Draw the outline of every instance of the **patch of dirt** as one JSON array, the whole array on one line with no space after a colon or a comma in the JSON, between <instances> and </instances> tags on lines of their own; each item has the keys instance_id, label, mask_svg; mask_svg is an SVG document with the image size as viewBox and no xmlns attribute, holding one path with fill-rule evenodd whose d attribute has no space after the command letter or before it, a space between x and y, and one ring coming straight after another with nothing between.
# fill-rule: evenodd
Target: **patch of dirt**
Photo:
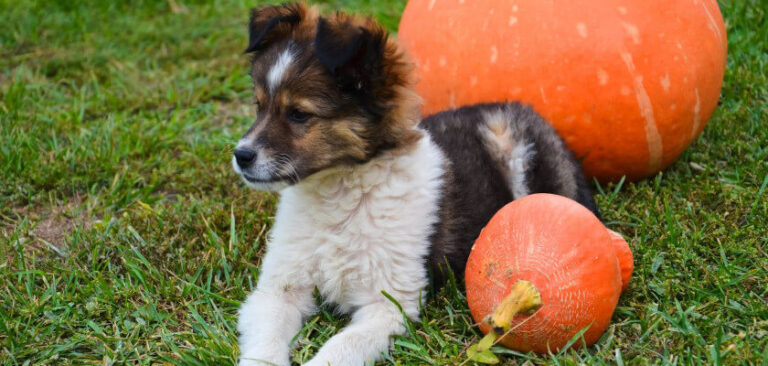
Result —
<instances>
[{"instance_id":1,"label":"patch of dirt","mask_svg":"<svg viewBox=\"0 0 768 366\"><path fill-rule=\"evenodd\" d=\"M81 207L83 202L81 197L78 195L70 198L67 202L61 205L49 207L49 211L43 213L40 220L35 228L32 232L32 235L48 242L58 247L60 247L65 244L65 239L68 234L72 232L77 224L83 225L87 224L87 213L85 209Z\"/></svg>"},{"instance_id":2,"label":"patch of dirt","mask_svg":"<svg viewBox=\"0 0 768 366\"><path fill-rule=\"evenodd\" d=\"M25 218L34 223L34 228L28 234L29 239L36 239L37 243L30 245L36 247L43 245L39 241L45 241L59 248L63 246L66 242L66 237L79 225L89 227L91 224L88 219L89 216L86 208L82 207L83 203L83 198L78 195L73 197L67 197L64 201L59 204L40 206L36 205L28 206L21 206L13 208L13 216L20 218ZM6 216L4 221L8 221L3 226L10 230L20 222L20 220Z\"/></svg>"},{"instance_id":3,"label":"patch of dirt","mask_svg":"<svg viewBox=\"0 0 768 366\"><path fill-rule=\"evenodd\" d=\"M72 221L60 216L56 216L52 218L47 218L40 221L33 231L32 234L36 237L46 241L60 248L64 244L67 233L71 232L74 227L74 223Z\"/></svg>"}]
</instances>

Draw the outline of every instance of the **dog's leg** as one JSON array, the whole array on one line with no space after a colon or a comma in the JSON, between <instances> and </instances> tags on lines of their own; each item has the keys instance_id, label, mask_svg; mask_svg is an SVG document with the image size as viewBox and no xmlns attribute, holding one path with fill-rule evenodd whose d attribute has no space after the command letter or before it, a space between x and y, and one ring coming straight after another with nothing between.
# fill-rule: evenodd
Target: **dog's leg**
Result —
<instances>
[{"instance_id":1,"label":"dog's leg","mask_svg":"<svg viewBox=\"0 0 768 366\"><path fill-rule=\"evenodd\" d=\"M241 353L240 366L271 365L290 365L290 350L292 338L300 331L303 319L315 311L315 302L312 293L314 287L307 285L300 286L296 283L290 283L290 278L280 277L286 272L274 270L272 258L265 258L261 276L257 288L246 300L239 312L238 327L240 334L240 349Z\"/></svg>"},{"instance_id":2,"label":"dog's leg","mask_svg":"<svg viewBox=\"0 0 768 366\"><path fill-rule=\"evenodd\" d=\"M256 289L248 298L240 310L238 326L241 335L240 340L240 349L241 353L240 366L261 365L290 365L290 344L293 337L300 331L303 318L309 313L308 309L314 304L311 290L307 289L275 292L268 290L264 291Z\"/></svg>"},{"instance_id":3,"label":"dog's leg","mask_svg":"<svg viewBox=\"0 0 768 366\"><path fill-rule=\"evenodd\" d=\"M354 312L350 324L339 333L328 340L313 359L303 365L308 366L348 366L371 365L377 360L381 359L381 355L388 350L391 335L401 334L405 331L403 315L399 311L389 300L363 306Z\"/></svg>"}]
</instances>

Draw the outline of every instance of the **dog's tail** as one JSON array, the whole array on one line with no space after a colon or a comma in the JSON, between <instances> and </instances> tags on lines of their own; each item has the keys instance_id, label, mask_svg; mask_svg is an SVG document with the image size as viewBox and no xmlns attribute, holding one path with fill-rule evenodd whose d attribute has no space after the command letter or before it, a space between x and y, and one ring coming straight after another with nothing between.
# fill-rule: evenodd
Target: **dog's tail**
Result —
<instances>
[{"instance_id":1,"label":"dog's tail","mask_svg":"<svg viewBox=\"0 0 768 366\"><path fill-rule=\"evenodd\" d=\"M580 165L551 125L529 107L514 103L506 103L485 111L479 130L485 148L501 169L514 199L518 199L532 193L551 193L561 195L575 200L589 209L599 217L598 211Z\"/></svg>"}]
</instances>

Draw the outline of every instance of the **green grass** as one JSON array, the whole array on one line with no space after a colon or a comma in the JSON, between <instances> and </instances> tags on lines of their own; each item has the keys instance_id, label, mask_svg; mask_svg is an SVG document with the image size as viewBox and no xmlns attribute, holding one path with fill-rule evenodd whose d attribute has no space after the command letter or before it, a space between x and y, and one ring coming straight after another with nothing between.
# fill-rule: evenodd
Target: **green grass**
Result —
<instances>
[{"instance_id":1,"label":"green grass","mask_svg":"<svg viewBox=\"0 0 768 366\"><path fill-rule=\"evenodd\" d=\"M252 115L246 56L242 55L249 4L237 1L0 1L0 365L143 364L230 365L237 359L236 310L259 276L259 260L273 215L275 196L248 191L232 173L229 162L233 143L248 126ZM768 37L768 4L763 0L730 0L720 2L728 26L729 58L721 104L700 139L669 169L646 181L601 186L597 199L609 227L628 235L636 266L632 286L621 298L611 326L596 347L541 356L496 349L506 364L543 363L562 366L586 363L627 364L768 364ZM478 339L461 290L449 285L424 308L424 323L411 325L408 336L397 338L388 363L407 365L460 363L466 346ZM306 360L345 323L327 309L311 319L298 338L295 361ZM328 9L341 7L375 15L394 30L405 1L333 0L323 6Z\"/></svg>"}]
</instances>

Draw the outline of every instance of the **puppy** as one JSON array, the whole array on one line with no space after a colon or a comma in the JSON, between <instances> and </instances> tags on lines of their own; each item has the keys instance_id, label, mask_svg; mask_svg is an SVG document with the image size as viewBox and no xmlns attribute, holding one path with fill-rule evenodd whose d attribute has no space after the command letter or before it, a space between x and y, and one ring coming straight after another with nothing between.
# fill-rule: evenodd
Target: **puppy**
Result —
<instances>
[{"instance_id":1,"label":"puppy","mask_svg":"<svg viewBox=\"0 0 768 366\"><path fill-rule=\"evenodd\" d=\"M370 19L339 13L322 18L315 9L299 4L255 8L250 16L248 53L253 53L252 76L258 115L235 149L232 166L250 188L282 192L256 290L246 300L239 313L241 365L288 365L292 338L301 330L303 320L316 310L314 289L339 310L351 314L351 323L326 343L306 365L357 365L374 363L388 348L391 336L404 333L404 316L384 292L397 301L408 318L418 320L430 272L438 286L446 269L462 275L470 249L479 232L495 212L511 200L536 192L548 192L570 197L598 213L579 165L552 128L530 108L515 104L483 104L440 113L420 121L420 98L414 93L412 65L381 25Z\"/></svg>"}]
</instances>

